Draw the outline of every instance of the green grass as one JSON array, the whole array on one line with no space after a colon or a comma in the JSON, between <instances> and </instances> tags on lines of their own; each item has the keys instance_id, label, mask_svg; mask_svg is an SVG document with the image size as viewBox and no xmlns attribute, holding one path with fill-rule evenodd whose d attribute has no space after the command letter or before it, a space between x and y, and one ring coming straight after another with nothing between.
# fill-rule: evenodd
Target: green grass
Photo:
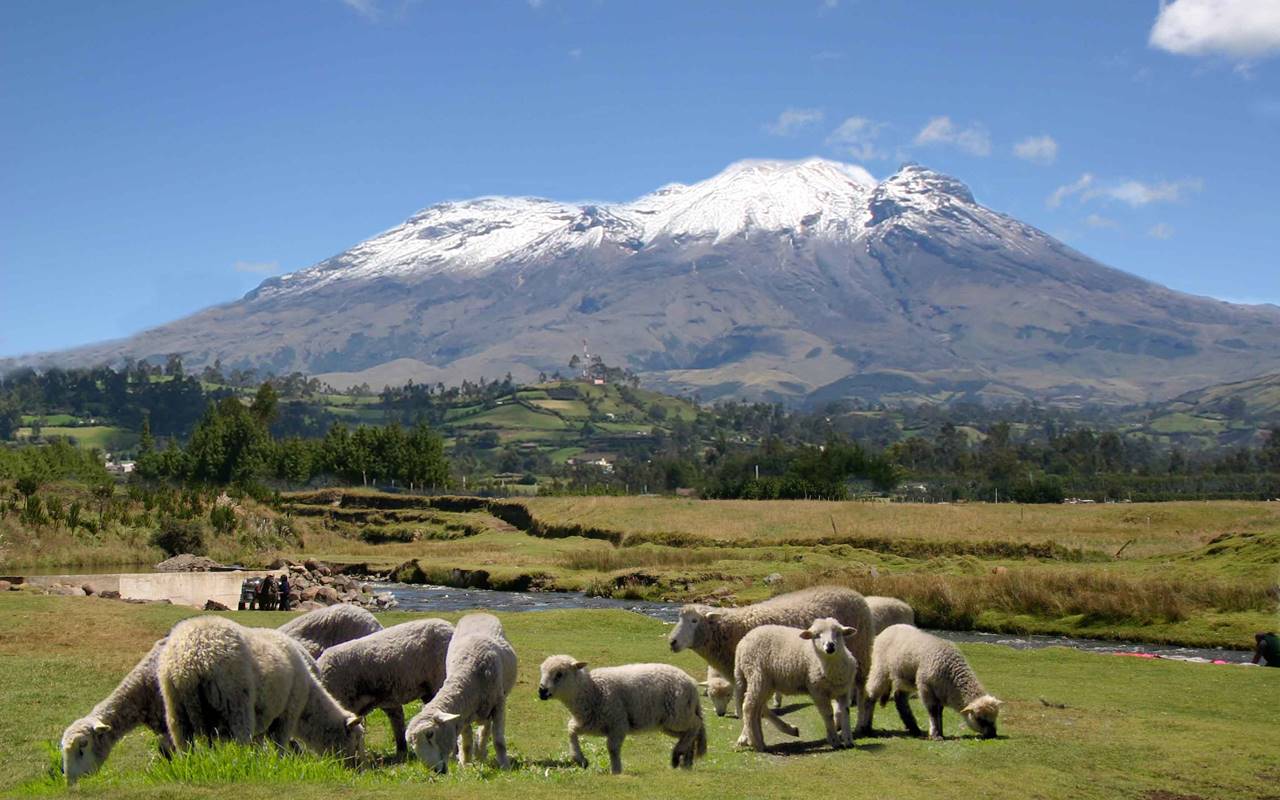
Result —
<instances>
[{"instance_id":1,"label":"green grass","mask_svg":"<svg viewBox=\"0 0 1280 800\"><path fill-rule=\"evenodd\" d=\"M529 430L563 430L568 427L564 421L550 413L539 413L517 404L509 403L463 418L456 422L450 423L456 428L483 426L489 426L501 429L505 428Z\"/></svg>"},{"instance_id":2,"label":"green grass","mask_svg":"<svg viewBox=\"0 0 1280 800\"><path fill-rule=\"evenodd\" d=\"M46 438L57 437L73 438L78 446L86 448L95 448L104 450L126 449L135 445L139 437L138 433L114 426L56 426L44 425L41 430L41 435ZM31 434L31 427L18 429L18 438L29 438Z\"/></svg>"},{"instance_id":3,"label":"green grass","mask_svg":"<svg viewBox=\"0 0 1280 800\"><path fill-rule=\"evenodd\" d=\"M1006 701L997 740L981 741L962 729L955 714L946 713L947 742L930 742L903 737L891 708L876 713L881 736L859 740L853 751L832 752L822 744L817 716L802 698L788 702L787 718L802 728L799 743L765 727L774 752L758 754L734 750L738 721L715 717L704 700L710 753L689 773L668 768L669 738L653 734L630 736L623 750L625 775L610 777L601 739L583 739L590 766L586 771L569 765L563 706L536 700L537 668L545 656L563 651L597 665L665 660L701 677L706 667L694 654L668 652L662 623L626 612L568 611L502 615L503 622L520 658L520 678L508 704L508 738L517 768L507 773L488 765L434 776L417 763L387 764L356 770L311 755L282 757L254 748L199 750L168 765L155 754L152 734L134 731L118 746L102 772L83 781L75 793L93 797L183 797L236 798L283 793L302 800L337 796L474 798L655 797L690 798L936 797L1053 798L1259 797L1276 793L1278 736L1273 720L1280 670L1149 661L1086 654L1062 649L1019 651L983 644L962 647L989 690ZM136 606L87 598L51 598L12 593L0 597L0 786L11 796L62 794L47 747L68 722L86 712L175 620L196 612L163 606ZM368 751L377 765L393 752L384 716L369 717ZM277 625L289 616L283 613L238 613L230 616L255 625ZM380 615L385 625L413 617L395 613Z\"/></svg>"}]
</instances>

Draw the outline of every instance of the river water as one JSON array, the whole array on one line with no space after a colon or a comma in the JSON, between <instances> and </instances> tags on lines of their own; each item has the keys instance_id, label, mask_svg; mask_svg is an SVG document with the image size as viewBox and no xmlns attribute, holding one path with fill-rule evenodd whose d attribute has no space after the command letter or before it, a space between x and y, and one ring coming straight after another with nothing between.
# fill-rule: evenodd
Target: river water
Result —
<instances>
[{"instance_id":1,"label":"river water","mask_svg":"<svg viewBox=\"0 0 1280 800\"><path fill-rule=\"evenodd\" d=\"M512 592L400 584L375 584L377 592L389 591L398 602L397 610L446 612L479 609L501 612L516 612L561 609L621 609L643 614L670 623L675 623L680 605L670 603L591 597L569 592ZM1003 634L967 631L930 631L936 635L955 642L992 644L1021 649L1063 647L1103 654L1145 654L1190 661L1225 661L1231 663L1248 663L1253 655L1248 651L1213 648L1195 648L1145 643L1086 639L1061 636Z\"/></svg>"}]
</instances>

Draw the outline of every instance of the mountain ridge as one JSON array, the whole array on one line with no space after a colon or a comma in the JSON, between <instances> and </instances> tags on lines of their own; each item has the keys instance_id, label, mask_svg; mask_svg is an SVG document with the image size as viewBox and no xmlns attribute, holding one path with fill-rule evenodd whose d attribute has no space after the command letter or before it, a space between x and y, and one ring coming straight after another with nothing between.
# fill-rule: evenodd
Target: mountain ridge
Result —
<instances>
[{"instance_id":1,"label":"mountain ridge","mask_svg":"<svg viewBox=\"0 0 1280 800\"><path fill-rule=\"evenodd\" d=\"M699 184L670 184L627 203L572 204L538 198L481 198L429 206L400 224L312 267L265 281L244 297L126 339L10 362L34 364L82 364L181 353L194 367L220 358L224 365L304 372L351 383L456 380L513 373L522 380L556 370L585 345L663 390L793 402L853 395L875 399L1036 399L1054 402L1144 402L1280 368L1280 307L1239 305L1187 295L1094 261L1034 227L979 204L964 182L913 163L878 182L859 167L821 159L798 161L742 160Z\"/></svg>"}]
</instances>

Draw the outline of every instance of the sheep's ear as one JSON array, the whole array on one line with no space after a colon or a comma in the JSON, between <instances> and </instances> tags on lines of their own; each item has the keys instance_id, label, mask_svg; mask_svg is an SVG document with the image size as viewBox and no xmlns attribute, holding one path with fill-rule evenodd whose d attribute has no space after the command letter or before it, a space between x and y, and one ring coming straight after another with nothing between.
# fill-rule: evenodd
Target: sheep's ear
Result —
<instances>
[{"instance_id":1,"label":"sheep's ear","mask_svg":"<svg viewBox=\"0 0 1280 800\"><path fill-rule=\"evenodd\" d=\"M708 688L710 684L706 681L701 681L696 684L700 687L704 688Z\"/></svg>"},{"instance_id":2,"label":"sheep's ear","mask_svg":"<svg viewBox=\"0 0 1280 800\"><path fill-rule=\"evenodd\" d=\"M587 662L583 661L577 661L573 663L574 669L580 670L587 667Z\"/></svg>"},{"instance_id":3,"label":"sheep's ear","mask_svg":"<svg viewBox=\"0 0 1280 800\"><path fill-rule=\"evenodd\" d=\"M704 614L704 618L709 620L713 620L722 618L724 612L719 610L709 610Z\"/></svg>"},{"instance_id":4,"label":"sheep's ear","mask_svg":"<svg viewBox=\"0 0 1280 800\"><path fill-rule=\"evenodd\" d=\"M842 635L846 637L851 637L856 635L857 631L856 627L849 626L842 628Z\"/></svg>"},{"instance_id":5,"label":"sheep's ear","mask_svg":"<svg viewBox=\"0 0 1280 800\"><path fill-rule=\"evenodd\" d=\"M360 724L360 719L357 715L352 715L347 718L346 722L346 726L348 730L352 730Z\"/></svg>"},{"instance_id":6,"label":"sheep's ear","mask_svg":"<svg viewBox=\"0 0 1280 800\"><path fill-rule=\"evenodd\" d=\"M801 639L810 640L815 638L815 634L810 630L807 629L800 631L799 635Z\"/></svg>"},{"instance_id":7,"label":"sheep's ear","mask_svg":"<svg viewBox=\"0 0 1280 800\"><path fill-rule=\"evenodd\" d=\"M438 720L446 723L451 722L460 718L460 715L446 712L442 712L437 715Z\"/></svg>"},{"instance_id":8,"label":"sheep's ear","mask_svg":"<svg viewBox=\"0 0 1280 800\"><path fill-rule=\"evenodd\" d=\"M93 726L93 730L98 733L105 733L111 730L111 726L101 720L96 720Z\"/></svg>"}]
</instances>

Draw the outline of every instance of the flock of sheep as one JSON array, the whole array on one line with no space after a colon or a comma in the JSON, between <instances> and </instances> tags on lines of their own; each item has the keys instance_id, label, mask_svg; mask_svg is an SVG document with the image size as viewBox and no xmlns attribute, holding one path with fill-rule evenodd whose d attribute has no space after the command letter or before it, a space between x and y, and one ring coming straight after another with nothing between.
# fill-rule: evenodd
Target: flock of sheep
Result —
<instances>
[{"instance_id":1,"label":"flock of sheep","mask_svg":"<svg viewBox=\"0 0 1280 800\"><path fill-rule=\"evenodd\" d=\"M461 765L485 760L491 738L499 767L509 767L505 733L506 700L516 683L517 658L497 618L483 613L464 616L455 626L438 619L413 620L384 629L368 610L339 604L304 614L277 629L245 627L223 617L201 616L177 623L87 716L69 725L61 740L63 771L69 784L99 769L118 740L140 724L156 732L165 757L200 740L228 739L244 743L266 738L282 749L299 746L355 761L363 755L363 717L378 708L388 714L399 756L414 755L441 774L455 755ZM842 587L816 587L732 610L686 605L669 639L671 651L693 650L709 664L706 692L721 717L734 699L743 726L738 745L763 750L762 718L792 737L799 733L769 706L771 696L810 695L833 748L850 747L854 737L870 733L874 703L893 701L909 733L921 734L907 698L917 692L929 715L929 737L942 738L942 708L951 707L982 737L994 737L1000 701L988 695L955 645L914 628L913 610L900 599L865 597ZM579 735L605 736L613 773L622 772L621 747L628 733L657 729L675 738L670 765L687 768L708 749L698 684L682 670L668 664L637 664L592 669L569 655L554 655L540 665L539 699L558 699L570 711L569 741L573 762L585 768ZM403 705L419 698L425 706L406 726Z\"/></svg>"}]
</instances>

